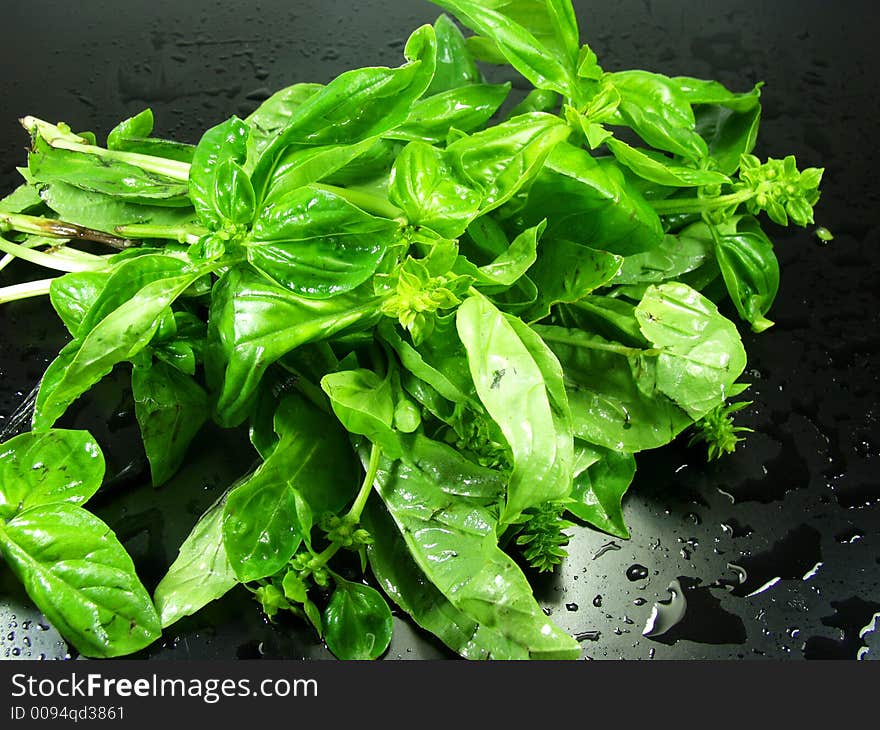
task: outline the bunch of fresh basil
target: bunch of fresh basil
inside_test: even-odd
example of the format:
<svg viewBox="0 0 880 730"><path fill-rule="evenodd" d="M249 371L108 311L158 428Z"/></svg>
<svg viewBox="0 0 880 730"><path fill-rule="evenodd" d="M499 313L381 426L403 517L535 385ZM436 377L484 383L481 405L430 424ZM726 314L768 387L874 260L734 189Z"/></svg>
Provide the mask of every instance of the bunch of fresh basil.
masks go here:
<svg viewBox="0 0 880 730"><path fill-rule="evenodd" d="M581 523L626 538L621 501L636 471L635 453L664 445L688 429L717 455L741 440L730 418L747 358L736 325L717 310L723 299L755 332L767 328L780 270L758 214L781 224L811 224L822 170L798 171L793 157L762 162L752 155L760 118L759 87L737 94L714 82L639 71L606 72L581 38L568 0L436 0L476 34L467 38L446 15L410 35L401 66L352 69L327 84L297 84L276 93L246 119L232 118L206 131L196 147L155 137L150 110L121 122L100 146L95 136L29 117L23 120L33 139L22 186L0 202L2 267L15 256L66 274L0 290L1 301L47 293L72 337L42 377L30 431L4 443L0 455L0 552L38 606L80 652L93 657L134 653L158 638L162 629L244 583L270 618L285 610L304 617L340 658L377 658L389 645L392 624L388 598L458 654L468 658L578 658L579 644L541 612L526 574L553 568L565 558L566 531ZM175 475L194 436L209 419L226 428L247 424L260 466L240 478L197 523L151 598L111 530L81 506L101 485L104 458L89 434L53 428L72 403L118 366L128 367L143 443L156 487ZM535 87L514 106L508 84L486 83L477 62L509 64ZM103 256L69 244L83 238L120 249Z"/></svg>

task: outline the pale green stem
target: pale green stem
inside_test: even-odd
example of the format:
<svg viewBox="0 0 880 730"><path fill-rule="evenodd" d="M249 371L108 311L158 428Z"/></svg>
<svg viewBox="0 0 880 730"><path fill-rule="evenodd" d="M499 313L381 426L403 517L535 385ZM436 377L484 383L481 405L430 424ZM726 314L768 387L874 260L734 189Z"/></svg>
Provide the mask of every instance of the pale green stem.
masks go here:
<svg viewBox="0 0 880 730"><path fill-rule="evenodd" d="M674 199L647 201L656 213L663 215L701 213L737 205L751 199L755 193L750 190L743 190L738 192L714 197L701 198Z"/></svg>
<svg viewBox="0 0 880 730"><path fill-rule="evenodd" d="M0 251L37 265L64 272L92 271L105 268L107 264L104 257L91 255L77 250L76 255L66 255L65 247L60 247L49 253L29 248L25 246L13 243L0 236Z"/></svg>
<svg viewBox="0 0 880 730"><path fill-rule="evenodd" d="M0 217L0 231L14 231L27 234L56 238L85 240L103 244L118 250L123 250L132 246L133 242L115 235L102 231L59 220L17 213L2 213Z"/></svg>
<svg viewBox="0 0 880 730"><path fill-rule="evenodd" d="M51 283L54 278L40 280L22 283L0 288L0 304L27 298L45 295L49 293Z"/></svg>
<svg viewBox="0 0 880 730"><path fill-rule="evenodd" d="M128 224L118 226L114 229L116 233L127 238L143 239L150 238L172 240L182 244L190 244L195 243L204 235L208 233L207 229L195 225L185 226L167 226L152 224Z"/></svg>
<svg viewBox="0 0 880 730"><path fill-rule="evenodd" d="M360 520L361 514L372 489L377 474L381 456L381 449L377 444L372 444L370 456L365 476L360 490L351 508L348 512L346 516L356 522Z"/></svg>

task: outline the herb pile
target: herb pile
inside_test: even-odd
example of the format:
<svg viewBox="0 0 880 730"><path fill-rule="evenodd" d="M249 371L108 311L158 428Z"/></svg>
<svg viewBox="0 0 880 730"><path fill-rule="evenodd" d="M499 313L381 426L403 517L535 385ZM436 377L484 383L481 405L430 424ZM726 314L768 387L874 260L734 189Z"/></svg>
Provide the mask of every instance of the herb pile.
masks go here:
<svg viewBox="0 0 880 730"><path fill-rule="evenodd" d="M0 552L42 612L86 656L117 656L139 651L170 625L244 583L270 619L287 610L307 620L338 658L377 658L390 644L393 603L459 655L469 658L578 658L580 645L543 614L526 577L563 562L569 532L581 524L627 538L620 502L636 471L635 453L663 446L684 433L716 457L735 448L744 429L733 425L746 357L737 326L717 306L756 331L765 330L779 281L779 263L759 220L811 225L822 169L798 170L794 158L760 160L752 155L761 115L760 86L739 94L715 82L640 71L605 71L581 37L567 0L436 0L474 34L467 38L446 15L409 36L402 66L350 70L327 84L300 83L277 92L245 120L233 117L206 131L195 147L154 136L150 110L121 122L100 145L94 134L29 117L22 120L32 139L23 184L0 202L2 267L15 257L66 274L0 289L0 302L47 293L71 338L42 376L30 430L0 446ZM229 429L247 424L256 463L199 520L151 597L113 531L83 506L103 482L103 454L89 433L55 427L72 403L118 366L127 368L152 481L158 488L176 473L193 438L209 420ZM517 105L507 102L510 85L486 83L476 62L509 64L535 87Z"/></svg>

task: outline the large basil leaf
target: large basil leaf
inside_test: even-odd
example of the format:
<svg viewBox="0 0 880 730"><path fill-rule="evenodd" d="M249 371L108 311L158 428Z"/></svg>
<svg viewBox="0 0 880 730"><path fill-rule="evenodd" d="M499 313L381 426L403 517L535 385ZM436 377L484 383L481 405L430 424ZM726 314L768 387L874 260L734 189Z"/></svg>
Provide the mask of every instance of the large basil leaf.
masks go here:
<svg viewBox="0 0 880 730"><path fill-rule="evenodd" d="M247 417L254 393L266 368L286 353L306 343L326 339L345 330L369 326L381 317L376 300L357 292L323 300L301 298L247 267L232 268L220 278L214 287L209 317L208 343L206 351L206 369L211 389L216 392L215 419L224 426L238 425Z"/></svg>
<svg viewBox="0 0 880 730"><path fill-rule="evenodd" d="M41 381L33 417L33 426L37 431L49 428L66 410L70 404L111 371L116 364L129 360L147 346L158 328L162 314L204 271L196 269L185 273L160 279L146 285L130 298L104 317L90 330L68 344L50 365Z"/></svg>
<svg viewBox="0 0 880 730"><path fill-rule="evenodd" d="M572 416L573 432L578 439L615 451L632 453L661 446L669 442L692 423L692 419L668 397L655 389L643 387L644 369L649 366L639 349L627 348L582 330L536 325L535 329L553 350L563 367L567 392Z"/></svg>
<svg viewBox="0 0 880 730"><path fill-rule="evenodd" d="M401 208L410 224L430 228L442 236L454 238L460 235L478 214L484 198L472 185L457 174L444 151L422 142L411 142L399 154L392 169L389 188L389 199Z"/></svg>
<svg viewBox="0 0 880 730"><path fill-rule="evenodd" d="M676 187L696 187L729 183L730 179L723 173L712 170L704 170L677 164L663 155L634 147L614 138L609 138L604 143L619 162L643 179L665 186Z"/></svg>
<svg viewBox="0 0 880 730"><path fill-rule="evenodd" d="M217 185L219 170L229 161L240 165L246 160L249 126L240 119L234 116L207 130L202 136L196 148L190 169L189 182L189 194L200 220L211 229L219 229L226 219L224 215L225 202L230 198L229 190Z"/></svg>
<svg viewBox="0 0 880 730"><path fill-rule="evenodd" d="M0 445L0 520L10 518L20 511L52 503L61 502L79 505L88 500L100 487L104 473L104 458L95 440L85 431L53 429L40 433L23 433Z"/></svg>
<svg viewBox="0 0 880 730"><path fill-rule="evenodd" d="M577 84L576 72L579 49L579 33L570 0L489 0L481 3L470 0L434 0L437 4L453 13L468 27L494 41L504 58L536 87L555 91L569 97L576 96Z"/></svg>
<svg viewBox="0 0 880 730"><path fill-rule="evenodd" d="M111 196L124 202L181 207L190 205L186 183L151 172L122 161L100 157L90 154L51 147L41 139L37 139L29 156L28 169L32 180L37 183L63 183L88 192Z"/></svg>
<svg viewBox="0 0 880 730"><path fill-rule="evenodd" d="M394 462L383 459L377 476L376 487L405 542L413 561L426 578L458 613L451 617L461 627L461 615L496 635L494 643L503 647L510 656L550 659L575 659L581 654L577 642L548 620L534 599L531 587L517 564L497 546L495 507L501 495L467 496L458 491L459 485L468 485L468 473L475 469L451 448L424 450L427 439L416 437L406 460ZM485 646L484 634L474 640L474 655L478 655L480 643ZM456 626L440 635L450 641ZM443 620L442 615L429 617L434 625ZM468 645L459 638L454 643Z"/></svg>
<svg viewBox="0 0 880 730"><path fill-rule="evenodd" d="M477 83L481 80L479 69L467 49L464 38L457 25L445 14L438 17L434 24L434 28L437 46L435 73L424 95L429 96L461 86Z"/></svg>
<svg viewBox="0 0 880 730"><path fill-rule="evenodd" d="M103 271L85 271L83 272L71 272L53 279L50 285L49 296L53 307L70 333L75 336L84 318L104 288L110 276L109 272Z"/></svg>
<svg viewBox="0 0 880 730"><path fill-rule="evenodd" d="M272 200L261 210L246 245L248 260L258 269L278 283L300 296L315 299L329 298L353 289L368 279L375 271L388 246L396 239L399 229L398 222L369 215L334 192L307 185Z"/></svg>
<svg viewBox="0 0 880 730"><path fill-rule="evenodd" d="M85 510L67 502L56 502L25 509L0 527L0 554L24 585L30 597L51 623L85 656L106 657L128 654L143 648L157 639L161 631L159 618L149 596L137 576L131 559L108 526Z"/></svg>
<svg viewBox="0 0 880 730"><path fill-rule="evenodd" d="M518 228L528 227L546 218L548 222L544 239L561 238L624 256L652 249L662 241L664 235L659 217L639 193L626 182L624 176L614 164L604 164L582 149L564 143L555 147L548 159L544 169L532 185L525 203L509 219Z"/></svg>
<svg viewBox="0 0 880 730"><path fill-rule="evenodd" d="M720 314L714 304L700 293L681 283L667 283L650 287L636 309L635 314L642 332L661 353L657 356L656 387L674 401L695 420L701 417L728 398L735 381L740 376L746 365L746 355L735 325Z"/></svg>
<svg viewBox="0 0 880 730"><path fill-rule="evenodd" d="M471 375L481 402L502 431L513 455L513 467L502 523L512 520L523 510L549 500L565 496L570 488L573 461L571 419L562 384L562 371L552 354L537 336L529 335L524 325L518 327L484 297L475 294L461 304L456 315L457 331L466 351Z"/></svg>
<svg viewBox="0 0 880 730"><path fill-rule="evenodd" d="M275 419L275 426L280 438L278 445L254 473L230 491L225 502L223 522L223 540L231 566L239 580L246 582L274 574L288 562L303 539L308 539L309 523L304 524L303 501L311 513L337 512L353 497L356 490L355 461L346 436L334 419L297 395L291 394L285 398Z"/></svg>

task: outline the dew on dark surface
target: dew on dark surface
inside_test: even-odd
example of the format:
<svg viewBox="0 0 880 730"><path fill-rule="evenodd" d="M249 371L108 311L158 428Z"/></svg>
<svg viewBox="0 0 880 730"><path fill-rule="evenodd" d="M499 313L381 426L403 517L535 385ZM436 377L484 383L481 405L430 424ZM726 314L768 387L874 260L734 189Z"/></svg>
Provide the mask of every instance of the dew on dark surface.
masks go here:
<svg viewBox="0 0 880 730"><path fill-rule="evenodd" d="M647 567L637 563L629 566L626 571L626 577L629 581L634 582L646 579L649 575L649 571Z"/></svg>
<svg viewBox="0 0 880 730"><path fill-rule="evenodd" d="M839 639L822 636L812 636L806 639L804 646L804 656L808 659L851 659L865 658L865 635L876 630L876 621L880 615L880 603L864 600L857 596L841 601L830 601L834 614L820 618L822 624L839 630Z"/></svg>
<svg viewBox="0 0 880 730"><path fill-rule="evenodd" d="M755 595L771 588L782 579L805 579L822 562L821 535L815 528L807 525L800 525L771 546L767 551L755 555L738 557L732 565L738 574L737 582L728 586L732 594L741 597Z"/></svg>
<svg viewBox="0 0 880 730"><path fill-rule="evenodd" d="M667 590L670 595L669 600L656 602L643 632L644 636L660 643L673 644L681 639L704 644L744 644L747 638L745 626L741 617L727 611L721 606L720 599L713 594L710 586L702 586L700 579L680 576L669 584Z"/></svg>

